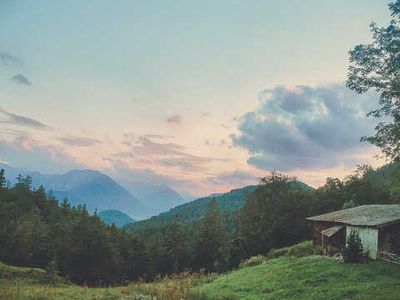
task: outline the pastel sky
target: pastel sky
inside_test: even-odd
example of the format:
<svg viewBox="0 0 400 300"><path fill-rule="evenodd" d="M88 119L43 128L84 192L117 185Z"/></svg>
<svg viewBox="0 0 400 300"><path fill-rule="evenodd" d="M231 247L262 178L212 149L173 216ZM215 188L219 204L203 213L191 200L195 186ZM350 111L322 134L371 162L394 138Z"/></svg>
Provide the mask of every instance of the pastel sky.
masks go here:
<svg viewBox="0 0 400 300"><path fill-rule="evenodd" d="M370 134L376 121L367 119L364 114L377 103L376 95L355 95L344 87L348 62L348 52L354 45L370 41L368 27L372 20L385 26L389 19L386 1L366 0L302 1L123 1L55 1L47 0L23 1L1 0L0 5L0 160L15 166L44 172L59 173L75 168L92 168L119 178L167 184L183 194L204 195L254 183L269 170L278 170L297 177L314 186L322 185L326 177L346 176L360 163L380 164L373 156L378 152L370 146L359 142L361 136Z"/></svg>

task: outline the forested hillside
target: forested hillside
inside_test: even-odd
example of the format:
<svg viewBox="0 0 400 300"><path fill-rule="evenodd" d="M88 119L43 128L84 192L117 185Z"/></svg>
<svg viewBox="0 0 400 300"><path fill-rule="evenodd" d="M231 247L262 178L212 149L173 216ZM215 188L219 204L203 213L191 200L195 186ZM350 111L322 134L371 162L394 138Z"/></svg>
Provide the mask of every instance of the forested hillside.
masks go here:
<svg viewBox="0 0 400 300"><path fill-rule="evenodd" d="M230 215L238 211L243 206L246 195L252 192L256 189L256 186L249 186L247 187L233 190L227 193L200 198L195 200L178 206L166 212L162 213L157 216L152 217L146 220L140 221L125 227L126 231L139 232L147 230L159 228L171 223L178 217L182 223L187 225L199 222L207 210L207 206L211 200L215 200L220 212L225 215Z"/></svg>
<svg viewBox="0 0 400 300"><path fill-rule="evenodd" d="M0 261L13 265L47 268L48 264L55 264L61 275L76 283L97 285L110 284L141 278L150 280L159 274L170 274L188 269L221 272L234 268L244 259L254 255L267 253L271 249L287 246L309 238L309 230L304 217L343 208L367 204L399 203L399 190L398 186L400 169L397 163L376 170L367 166L362 166L344 180L328 178L325 185L315 190L298 183L297 179L273 172L261 180L259 185L236 190L226 194L202 199L180 206L158 217L132 225L123 231L114 226L107 225L96 214L90 215L84 206L73 207L66 201L60 203L42 187L35 189L31 187L30 177L19 176L16 184L10 188L6 186L3 170L0 175Z"/></svg>
<svg viewBox="0 0 400 300"><path fill-rule="evenodd" d="M207 211L207 207L211 200L215 200L221 214L225 216L225 218L230 219L235 218L245 202L246 196L256 190L257 186L254 185L232 190L226 193L207 196L178 206L151 218L131 224L125 227L126 231L137 232L141 232L161 227L171 223L175 220L176 217L179 217L180 221L188 226L198 223ZM307 190L313 190L313 188L302 182L297 181L292 184L297 188Z"/></svg>

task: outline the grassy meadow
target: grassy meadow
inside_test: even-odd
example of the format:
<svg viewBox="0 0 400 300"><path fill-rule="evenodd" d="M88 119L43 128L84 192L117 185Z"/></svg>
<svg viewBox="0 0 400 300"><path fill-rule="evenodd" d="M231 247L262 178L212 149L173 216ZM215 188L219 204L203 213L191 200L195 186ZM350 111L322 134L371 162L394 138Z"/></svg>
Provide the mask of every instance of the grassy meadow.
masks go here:
<svg viewBox="0 0 400 300"><path fill-rule="evenodd" d="M284 256L276 259L267 260L256 266L249 266L217 278L212 282L201 287L200 291L205 294L211 299L244 299L248 300L263 299L384 299L399 299L400 291L400 266L378 262L372 262L368 264L344 264L334 259L315 256L302 258L288 257Z"/></svg>
<svg viewBox="0 0 400 300"><path fill-rule="evenodd" d="M0 264L0 299L44 299L134 299L191 300L274 299L399 299L400 291L400 269L398 265L380 262L372 262L365 264L345 264L338 260L315 254L310 242L305 242L294 246L271 251L267 256L257 256L241 263L240 269L221 275L206 275L186 273L157 279L152 283L138 282L119 287L99 288L82 287L67 283L51 285L45 283L47 273L40 269L12 267L4 264Z"/></svg>

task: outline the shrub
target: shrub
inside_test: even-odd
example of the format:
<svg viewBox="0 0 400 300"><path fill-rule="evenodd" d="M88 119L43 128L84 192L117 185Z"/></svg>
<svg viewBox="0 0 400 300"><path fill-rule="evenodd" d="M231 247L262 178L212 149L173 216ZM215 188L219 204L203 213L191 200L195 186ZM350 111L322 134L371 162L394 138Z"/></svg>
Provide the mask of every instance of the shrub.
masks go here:
<svg viewBox="0 0 400 300"><path fill-rule="evenodd" d="M363 246L357 230L353 229L351 229L350 233L347 239L347 243L345 248L343 252L343 256L344 262L349 263L357 263L364 262L365 260L365 256Z"/></svg>
<svg viewBox="0 0 400 300"><path fill-rule="evenodd" d="M250 258L246 260L244 260L240 263L239 267L242 268L248 267L255 266L259 265L266 261L266 257L262 255L258 255Z"/></svg>
<svg viewBox="0 0 400 300"><path fill-rule="evenodd" d="M303 257L311 255L316 254L316 250L313 246L311 241L307 241L300 243L292 246L279 249L271 249L267 255L268 258L277 258L283 256Z"/></svg>
<svg viewBox="0 0 400 300"><path fill-rule="evenodd" d="M43 280L43 279L45 275L45 271L42 269L35 268L21 267L11 266L0 262L0 278L11 279L22 278L20 279L25 278L37 280Z"/></svg>
<svg viewBox="0 0 400 300"><path fill-rule="evenodd" d="M58 272L56 263L54 261L50 261L45 270L44 282L48 284L53 284L51 285L62 283L62 277L59 276L59 272Z"/></svg>
<svg viewBox="0 0 400 300"><path fill-rule="evenodd" d="M311 255L315 254L315 250L311 241L306 241L301 243L293 245L294 246L289 247L288 254L290 256L298 257L302 257Z"/></svg>
<svg viewBox="0 0 400 300"><path fill-rule="evenodd" d="M150 282L139 281L132 284L123 289L122 293L129 295L137 295L135 299L151 299L174 300L179 300L183 299L192 300L204 300L208 299L206 296L198 291L198 287L203 284L208 283L213 280L216 275L211 274L205 275L195 273L185 272L184 273L161 277L162 276L157 277L154 281Z"/></svg>
<svg viewBox="0 0 400 300"><path fill-rule="evenodd" d="M289 251L288 247L284 247L286 248L274 249L272 249L268 252L267 257L270 258L277 258L283 256L287 256Z"/></svg>

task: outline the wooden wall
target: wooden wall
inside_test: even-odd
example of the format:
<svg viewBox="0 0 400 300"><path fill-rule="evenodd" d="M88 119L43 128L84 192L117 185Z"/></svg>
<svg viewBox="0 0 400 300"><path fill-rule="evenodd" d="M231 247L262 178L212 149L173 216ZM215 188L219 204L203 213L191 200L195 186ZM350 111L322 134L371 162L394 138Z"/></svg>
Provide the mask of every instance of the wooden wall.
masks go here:
<svg viewBox="0 0 400 300"><path fill-rule="evenodd" d="M400 255L400 221L399 223L384 227L379 229L379 238L378 247L380 252L386 252L395 254Z"/></svg>
<svg viewBox="0 0 400 300"><path fill-rule="evenodd" d="M334 226L341 225L333 222L323 222L313 221L309 223L312 231L312 235L313 245L316 247L321 247L322 245L322 238L321 231L322 231L331 227Z"/></svg>

